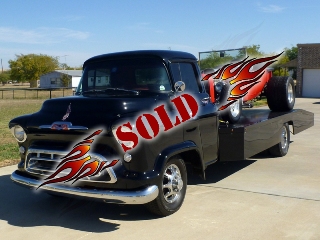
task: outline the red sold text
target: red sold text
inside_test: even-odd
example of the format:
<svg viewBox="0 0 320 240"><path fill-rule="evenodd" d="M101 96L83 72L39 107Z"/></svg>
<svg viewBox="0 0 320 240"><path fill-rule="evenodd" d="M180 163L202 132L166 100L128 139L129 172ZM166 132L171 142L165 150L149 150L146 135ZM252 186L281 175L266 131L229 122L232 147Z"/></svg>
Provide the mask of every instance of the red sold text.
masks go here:
<svg viewBox="0 0 320 240"><path fill-rule="evenodd" d="M196 100L192 95L188 94L183 94L171 100L177 111L177 114L174 118L173 122L163 104L154 108L154 111L149 113L144 113L138 116L134 124L127 122L123 124L116 128L115 133L116 137L124 152L131 150L137 146L139 142L139 137L146 140L150 140L155 138L160 134L160 130L164 132L174 128L182 123L187 121L196 116L198 112L198 104ZM163 125L163 129L159 128Z"/></svg>

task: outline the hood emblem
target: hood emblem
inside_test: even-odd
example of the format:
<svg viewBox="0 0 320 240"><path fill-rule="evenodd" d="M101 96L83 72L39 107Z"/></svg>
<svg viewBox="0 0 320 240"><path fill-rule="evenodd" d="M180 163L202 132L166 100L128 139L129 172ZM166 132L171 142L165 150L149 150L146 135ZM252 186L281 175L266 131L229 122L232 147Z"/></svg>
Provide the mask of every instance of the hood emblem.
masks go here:
<svg viewBox="0 0 320 240"><path fill-rule="evenodd" d="M73 126L71 122L59 121L57 122L55 122L50 125L43 125L39 126L40 129L44 129L59 130L88 130L88 128L84 126Z"/></svg>
<svg viewBox="0 0 320 240"><path fill-rule="evenodd" d="M63 116L62 121L64 121L68 118L70 113L71 113L71 103L70 103L67 109L67 111L65 115Z"/></svg>

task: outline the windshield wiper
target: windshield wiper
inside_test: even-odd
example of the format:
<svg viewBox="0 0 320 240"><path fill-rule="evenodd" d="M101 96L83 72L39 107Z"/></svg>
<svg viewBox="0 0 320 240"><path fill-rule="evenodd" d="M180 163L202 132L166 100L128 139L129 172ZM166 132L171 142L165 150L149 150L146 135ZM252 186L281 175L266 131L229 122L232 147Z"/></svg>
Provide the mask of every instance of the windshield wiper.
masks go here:
<svg viewBox="0 0 320 240"><path fill-rule="evenodd" d="M141 91L127 89L117 88L108 88L101 90L105 92L110 91L117 91L128 92L135 93L137 96L140 92Z"/></svg>

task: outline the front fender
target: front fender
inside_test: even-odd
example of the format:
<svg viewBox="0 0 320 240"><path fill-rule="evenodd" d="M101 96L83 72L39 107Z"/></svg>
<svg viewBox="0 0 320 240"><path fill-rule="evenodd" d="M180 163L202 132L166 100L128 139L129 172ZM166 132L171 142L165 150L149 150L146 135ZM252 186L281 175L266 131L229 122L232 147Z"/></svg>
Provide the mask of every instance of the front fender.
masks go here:
<svg viewBox="0 0 320 240"><path fill-rule="evenodd" d="M155 164L154 168L155 172L160 172L162 171L164 167L166 162L173 156L180 154L187 151L194 150L198 152L199 156L200 156L199 150L197 145L192 141L186 141L179 143L166 148L159 154L155 162ZM202 164L202 169L203 167L203 162Z"/></svg>

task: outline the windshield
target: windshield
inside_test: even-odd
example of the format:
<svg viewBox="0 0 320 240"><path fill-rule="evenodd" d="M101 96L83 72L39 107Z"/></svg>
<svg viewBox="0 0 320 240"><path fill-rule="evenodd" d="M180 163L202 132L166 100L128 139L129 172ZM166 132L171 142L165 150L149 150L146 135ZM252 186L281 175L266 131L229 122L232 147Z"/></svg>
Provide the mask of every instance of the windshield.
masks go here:
<svg viewBox="0 0 320 240"><path fill-rule="evenodd" d="M235 61L243 60L246 56L246 49L244 48L240 48L238 49L221 50L217 51L199 52L199 61L200 69L203 71L217 69L228 63Z"/></svg>
<svg viewBox="0 0 320 240"><path fill-rule="evenodd" d="M167 92L171 91L171 87L167 71L161 60L156 58L136 58L132 59L112 59L104 61L94 62L88 63L85 68L77 90L77 94L96 93L110 95L127 95L134 94L136 95L142 92L148 92L152 91L161 92Z"/></svg>

